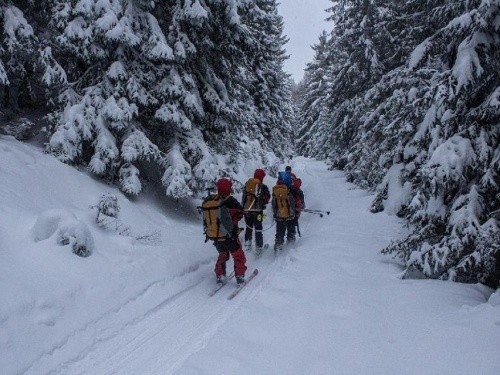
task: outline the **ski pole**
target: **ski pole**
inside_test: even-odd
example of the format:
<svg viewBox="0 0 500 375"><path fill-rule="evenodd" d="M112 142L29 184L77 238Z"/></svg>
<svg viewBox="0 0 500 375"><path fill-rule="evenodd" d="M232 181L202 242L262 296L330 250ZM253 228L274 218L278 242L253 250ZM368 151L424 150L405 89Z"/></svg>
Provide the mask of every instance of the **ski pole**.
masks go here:
<svg viewBox="0 0 500 375"><path fill-rule="evenodd" d="M303 209L303 211L313 213L326 213L328 216L330 213L330 211L319 210L313 209Z"/></svg>
<svg viewBox="0 0 500 375"><path fill-rule="evenodd" d="M261 212L265 210L261 209L244 209L241 211L246 212Z"/></svg>
<svg viewBox="0 0 500 375"><path fill-rule="evenodd" d="M318 215L322 218L324 216L323 213L320 212L305 210L306 209L302 210L304 212Z"/></svg>
<svg viewBox="0 0 500 375"><path fill-rule="evenodd" d="M301 234L298 221L297 219L296 224L297 232L299 236L300 238L301 236Z"/></svg>

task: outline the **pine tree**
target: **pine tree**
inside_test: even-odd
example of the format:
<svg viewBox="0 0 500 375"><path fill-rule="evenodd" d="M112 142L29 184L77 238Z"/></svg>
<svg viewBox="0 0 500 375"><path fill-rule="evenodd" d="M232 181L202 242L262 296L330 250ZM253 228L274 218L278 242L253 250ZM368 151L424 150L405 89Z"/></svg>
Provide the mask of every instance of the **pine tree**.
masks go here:
<svg viewBox="0 0 500 375"><path fill-rule="evenodd" d="M306 66L304 79L302 83L301 95L297 102L298 108L297 120L299 128L297 146L300 153L306 156L326 157L321 139L318 135L319 130L328 126L325 122L328 117L328 109L327 104L330 96L324 94L329 91L329 83L331 64L332 61L327 32L323 31L319 38L319 42L312 47L315 52L314 60Z"/></svg>
<svg viewBox="0 0 500 375"><path fill-rule="evenodd" d="M377 190L372 211L391 211L407 219L413 232L408 237L394 243L383 251L401 257L407 268L406 277L419 272L429 277L469 282L483 282L497 287L500 271L498 243L499 182L499 120L500 116L499 85L499 33L495 21L499 15L499 1L446 2L429 0L424 2L410 1L400 7L386 2L385 7L391 17L373 17L371 23L374 29L385 28L394 38L395 49L375 48L383 69L379 78L369 81L374 75L363 75L350 87L352 94L344 95L343 85L349 84L340 73L350 64L353 56L362 56L343 48L338 28L351 22L338 23L330 36L331 51L335 51L330 68L331 91L328 95L329 125L320 127L317 138L324 139L321 149L330 148L329 156L334 166L344 166L347 179L365 188ZM346 18L367 2L339 2L337 6L352 7L342 14ZM353 70L362 65L352 62ZM348 34L361 35L353 29ZM378 46L375 38L372 45Z"/></svg>
<svg viewBox="0 0 500 375"><path fill-rule="evenodd" d="M498 84L499 74L498 32L493 21L500 13L499 3L478 2L469 11L456 18L417 48L410 59L409 68L417 72L431 69L433 73L428 81L429 88L425 94L427 100L421 100L425 114L414 135L405 146L402 173L409 174L409 180L416 187L410 198L408 218L414 226L414 231L408 238L392 245L385 251L398 253L406 262L409 273L417 269L430 277L472 282L483 281L492 275L483 275L479 278L476 271L494 258L497 251L493 246L488 254L480 250L479 244L494 243L498 235L497 220L494 213L499 209L498 195L500 179L498 173L500 107L497 103L499 90ZM414 176L407 172L409 167L420 172Z"/></svg>
<svg viewBox="0 0 500 375"><path fill-rule="evenodd" d="M0 20L4 37L0 42L0 100L6 109L17 110L19 98L43 92L43 100L36 104L52 109L47 150L65 162L86 167L92 172L110 181L119 183L122 190L129 194L139 194L145 180L163 185L167 195L177 198L199 195L220 175L235 176L249 158L275 164L274 149L280 155L287 154L288 136L291 132L290 79L283 71L284 45L282 18L277 14L275 1L219 0L41 0L13 1L0 2ZM256 19L263 23L264 29L256 27ZM260 68L259 74L253 73L257 64ZM17 93L19 87L26 91Z"/></svg>
<svg viewBox="0 0 500 375"><path fill-rule="evenodd" d="M53 41L61 52L59 59L63 61L70 82L59 96L60 109L53 114L54 129L48 148L63 161L87 165L92 172L120 182L121 189L128 194L138 194L142 188L139 169L137 163L141 160L154 160L159 163L161 159L159 149L147 136L145 127L140 122L140 112L157 103L157 99L150 94L151 85L165 70L164 64L173 59L173 53L158 25L155 18L132 1L127 2L116 0L81 0L76 2L60 1L55 6L53 25L59 33ZM158 66L153 66L152 62L157 62Z"/></svg>
<svg viewBox="0 0 500 375"><path fill-rule="evenodd" d="M5 113L14 116L18 113L28 111L46 99L48 85L65 82L66 78L65 73L53 57L51 48L45 43L44 36L45 26L50 18L47 10L50 6L50 1L1 1L0 6L0 28L2 35L0 39L0 103Z"/></svg>

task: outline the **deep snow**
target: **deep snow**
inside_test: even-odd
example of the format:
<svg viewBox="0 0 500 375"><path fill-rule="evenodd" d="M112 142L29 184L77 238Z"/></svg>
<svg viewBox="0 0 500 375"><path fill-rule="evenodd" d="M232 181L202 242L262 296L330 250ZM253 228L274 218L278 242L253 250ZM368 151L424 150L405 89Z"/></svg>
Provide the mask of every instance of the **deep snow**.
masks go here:
<svg viewBox="0 0 500 375"><path fill-rule="evenodd" d="M228 285L212 298L206 295L214 286L213 265L216 253L211 243L204 243L200 219L193 208L198 202L173 203L148 194L131 201L111 187L59 162L32 146L18 142L9 137L0 137L0 365L2 374L302 374L500 374L500 296L484 286L428 280L400 280L401 267L378 251L404 231L396 216L368 213L371 195L345 183L342 173L329 171L322 162L296 158L291 165L302 180L308 208L329 209L332 213L323 217L304 213L300 221L302 236L295 245L276 257L269 251L257 260L252 252L247 252L249 272L257 267L260 273L233 301L226 300L234 285ZM60 211L90 230L95 252L88 258L76 257L68 246L58 245L54 235L35 243L33 228L40 217ZM130 229L128 237L96 226L93 206L105 192L117 194L121 208L119 220ZM160 240L148 244L135 238L156 231L161 234ZM265 240L272 245L275 227L265 231ZM268 176L265 181L271 188L275 179ZM263 228L273 225L268 217Z"/></svg>

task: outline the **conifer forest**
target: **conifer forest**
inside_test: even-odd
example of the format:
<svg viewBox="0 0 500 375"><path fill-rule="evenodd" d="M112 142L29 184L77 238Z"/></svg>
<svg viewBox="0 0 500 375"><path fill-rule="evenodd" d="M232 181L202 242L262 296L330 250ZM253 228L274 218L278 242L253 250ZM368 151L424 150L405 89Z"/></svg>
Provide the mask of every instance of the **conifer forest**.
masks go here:
<svg viewBox="0 0 500 375"><path fill-rule="evenodd" d="M260 160L269 171L277 171L278 163L298 155L325 161L330 167L342 170L348 181L374 195L369 211L394 213L408 224L408 234L380 251L404 263L404 278L428 278L500 286L500 0L333 0L325 13L329 26L313 46L314 54L301 81L296 83L284 69L287 39L276 0L0 0L0 131L22 140L43 137L46 152L64 163L87 170L102 180L115 184L129 196L139 195L147 186L156 186L174 200L202 196L217 176L234 176L247 160Z"/></svg>

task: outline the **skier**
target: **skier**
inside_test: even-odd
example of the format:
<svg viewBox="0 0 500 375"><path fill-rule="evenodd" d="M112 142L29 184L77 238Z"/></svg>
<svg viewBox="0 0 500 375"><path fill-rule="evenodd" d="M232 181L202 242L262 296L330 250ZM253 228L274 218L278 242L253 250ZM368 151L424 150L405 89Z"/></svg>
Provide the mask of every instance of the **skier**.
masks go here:
<svg viewBox="0 0 500 375"><path fill-rule="evenodd" d="M208 198L203 202L202 207L204 214L204 221L205 231L207 238L212 240L219 254L215 266L215 271L216 279L218 284L223 284L226 273L226 263L229 259L231 254L234 261L234 273L238 284L241 285L245 283L246 259L239 238L239 232L238 221L243 218L243 208L237 200L231 195L232 187L232 182L226 178L221 178L216 182L217 193Z"/></svg>
<svg viewBox="0 0 500 375"><path fill-rule="evenodd" d="M295 182L297 178L297 177L292 171L292 170L291 166L286 166L285 168L285 172L290 176L292 185L293 187Z"/></svg>
<svg viewBox="0 0 500 375"><path fill-rule="evenodd" d="M249 179L245 184L242 196L242 205L244 210L248 210L245 214L245 221L246 225L245 236L245 248L250 250L253 236L253 229L255 229L255 235L256 251L257 255L261 255L263 248L263 239L262 228L263 212L270 199L270 193L268 187L263 182L266 175L264 169L256 169L254 172L254 177Z"/></svg>
<svg viewBox="0 0 500 375"><path fill-rule="evenodd" d="M283 172L279 172L277 184L273 188L273 192L272 205L274 218L276 222L276 230L274 250L276 251L281 250L284 242L285 234L288 242L290 243L295 241L295 199L290 189L292 183L290 174Z"/></svg>
<svg viewBox="0 0 500 375"><path fill-rule="evenodd" d="M295 200L295 210L294 227L296 227L300 237L299 225L298 221L302 210L306 208L303 191L301 189L302 182L300 178L296 178L294 182L293 183L293 188L295 188L291 191L294 196Z"/></svg>

